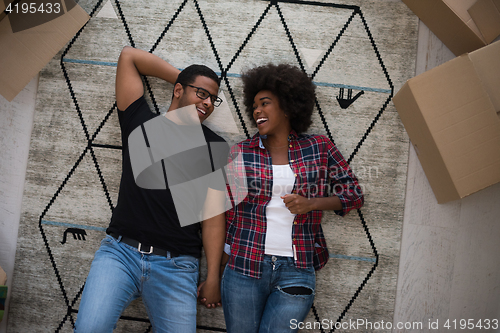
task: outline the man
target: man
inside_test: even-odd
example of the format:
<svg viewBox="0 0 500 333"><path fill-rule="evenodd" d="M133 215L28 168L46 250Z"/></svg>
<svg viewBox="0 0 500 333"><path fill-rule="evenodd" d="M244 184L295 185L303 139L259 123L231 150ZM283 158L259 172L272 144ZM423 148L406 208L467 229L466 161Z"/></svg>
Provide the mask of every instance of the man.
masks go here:
<svg viewBox="0 0 500 333"><path fill-rule="evenodd" d="M74 332L81 333L112 332L123 310L136 298L142 297L154 332L191 333L196 331L196 304L198 291L200 300L208 309L220 305L220 289L219 270L225 234L225 224L224 213L211 214L205 217L202 223L202 234L200 239L200 222L181 226L169 186L170 178L165 174L163 189L149 189L137 185L131 161L134 151L130 147L129 135L136 129L151 121L162 120L152 113L143 96L144 90L141 75L154 76L174 84L172 99L167 115L178 109L194 105L199 122L204 121L221 101L218 97L219 80L216 74L206 66L198 65L189 66L182 72L155 55L130 47L125 47L119 57L116 76L116 98L123 143L122 162L122 174L117 205L113 212L107 234L93 260L83 293ZM202 243L207 259L207 278L197 290L199 261ZM222 143L223 139L202 125L203 134L207 143ZM206 200L220 200L222 189L208 188ZM165 145L176 145L176 142L161 142Z"/></svg>

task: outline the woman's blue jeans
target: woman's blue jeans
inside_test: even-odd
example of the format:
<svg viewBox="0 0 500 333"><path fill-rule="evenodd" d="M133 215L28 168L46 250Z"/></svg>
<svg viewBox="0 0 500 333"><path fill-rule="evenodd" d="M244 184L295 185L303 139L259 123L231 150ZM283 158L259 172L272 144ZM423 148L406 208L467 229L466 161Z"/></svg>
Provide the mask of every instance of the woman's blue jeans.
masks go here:
<svg viewBox="0 0 500 333"><path fill-rule="evenodd" d="M263 268L262 278L258 279L242 275L227 267L224 272L221 285L223 309L228 333L287 333L298 331L292 329L294 322L302 322L311 308L315 294L315 268L305 269L296 268L293 262L293 258L266 255L262 264ZM303 294L298 296L290 287L299 287Z"/></svg>
<svg viewBox="0 0 500 333"><path fill-rule="evenodd" d="M84 289L75 325L75 333L87 333L112 332L123 310L129 305L131 301L141 296L146 308L154 332L189 333L196 333L196 309L199 260L191 256L168 257L151 254L143 254L136 249L108 235L101 243L100 248L95 254Z"/></svg>

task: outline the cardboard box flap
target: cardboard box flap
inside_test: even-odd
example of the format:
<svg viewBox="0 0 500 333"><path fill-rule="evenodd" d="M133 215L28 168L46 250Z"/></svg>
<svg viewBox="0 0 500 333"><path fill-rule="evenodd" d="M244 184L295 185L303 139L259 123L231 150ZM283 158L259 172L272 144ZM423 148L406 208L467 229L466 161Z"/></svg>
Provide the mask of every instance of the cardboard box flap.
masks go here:
<svg viewBox="0 0 500 333"><path fill-rule="evenodd" d="M488 46L470 53L469 56L473 63L475 69L484 86L484 88L488 94L493 105L498 114L500 110L500 40Z"/></svg>
<svg viewBox="0 0 500 333"><path fill-rule="evenodd" d="M486 43L488 44L497 38L500 34L500 0L479 0L467 10L475 24L478 28Z"/></svg>
<svg viewBox="0 0 500 333"><path fill-rule="evenodd" d="M436 144L432 137L428 124L420 110L418 99L420 82L426 82L419 76L406 82L392 100L395 105L417 154L420 162L424 170L438 202L446 202L458 198L459 194L456 189L448 170Z"/></svg>
<svg viewBox="0 0 500 333"><path fill-rule="evenodd" d="M21 30L14 32L11 23L10 14L0 21L0 63L0 94L5 97L8 101L12 101L14 98L29 82L79 30L89 19L88 14L79 6L71 0L65 0L61 10L65 8L70 8L72 9L57 17L39 25L32 27L23 26L27 21L22 17L19 19L21 23Z"/></svg>
<svg viewBox="0 0 500 333"><path fill-rule="evenodd" d="M441 0L446 3L450 10L463 21L474 34L481 39L484 44L487 44L483 37L480 30L471 16L468 10L478 0Z"/></svg>
<svg viewBox="0 0 500 333"><path fill-rule="evenodd" d="M471 20L471 17L467 10L478 0L442 0L461 20L467 23Z"/></svg>
<svg viewBox="0 0 500 333"><path fill-rule="evenodd" d="M467 9L473 4L474 0L447 0L448 2L441 0L402 0L426 25L456 56L478 49L486 45L482 38L479 29L475 28L477 32L475 33L470 26L475 25L472 19L462 19L461 15L468 15Z"/></svg>
<svg viewBox="0 0 500 333"><path fill-rule="evenodd" d="M500 169L500 121L487 94L470 58L466 54L430 71L429 75L423 75L422 80L413 84L415 93L420 97L417 102L434 141L444 162L449 175L454 181L456 190L460 193L469 192L469 188L473 187L477 184L469 182L464 178L468 175L482 176L474 163L467 163L463 161L481 161L483 165L497 164Z"/></svg>

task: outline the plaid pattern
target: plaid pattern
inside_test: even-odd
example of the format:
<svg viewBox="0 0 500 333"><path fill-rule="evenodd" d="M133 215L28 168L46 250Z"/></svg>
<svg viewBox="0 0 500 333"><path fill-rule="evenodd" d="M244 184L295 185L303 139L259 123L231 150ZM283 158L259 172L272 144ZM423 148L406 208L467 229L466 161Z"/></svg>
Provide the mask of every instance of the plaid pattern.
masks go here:
<svg viewBox="0 0 500 333"><path fill-rule="evenodd" d="M253 138L243 141L232 147L229 162L236 161L239 154L241 163L228 163L229 192L237 199L239 189L246 185L248 189L248 195L238 204L226 212L227 228L226 241L231 247L231 255L228 264L230 268L244 275L260 279L262 273L261 264L264 255L266 230L266 207L272 196L273 175L270 155L264 147L258 132ZM353 209L360 208L363 204L363 195L357 180L349 166L335 146L326 136L301 134L292 131L289 136L289 163L296 177L293 193L309 198L335 195L340 198L343 210L335 211L338 215L343 216ZM317 271L327 263L329 256L325 238L321 226L322 211L311 211L305 214L299 214L295 216L292 232L296 268L314 267Z"/></svg>

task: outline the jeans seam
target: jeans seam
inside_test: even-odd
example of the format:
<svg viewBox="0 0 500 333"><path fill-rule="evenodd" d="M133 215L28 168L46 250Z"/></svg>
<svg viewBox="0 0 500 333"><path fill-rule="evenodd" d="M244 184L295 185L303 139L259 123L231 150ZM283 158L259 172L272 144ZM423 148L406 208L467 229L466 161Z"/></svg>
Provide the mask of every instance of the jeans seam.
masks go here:
<svg viewBox="0 0 500 333"><path fill-rule="evenodd" d="M157 332L156 331L156 327L154 319L154 316L151 315L150 310L146 302L143 301L143 303L145 307L148 314L148 318L151 324L153 333Z"/></svg>

